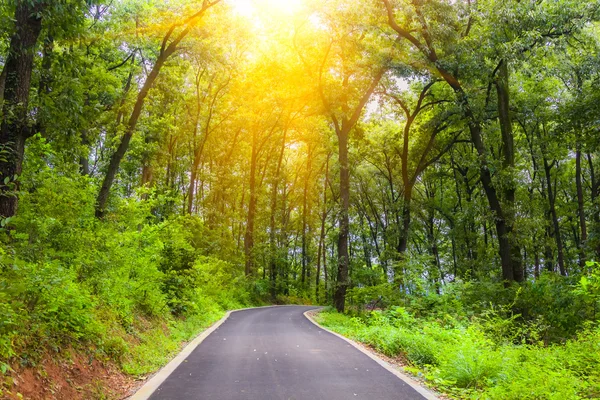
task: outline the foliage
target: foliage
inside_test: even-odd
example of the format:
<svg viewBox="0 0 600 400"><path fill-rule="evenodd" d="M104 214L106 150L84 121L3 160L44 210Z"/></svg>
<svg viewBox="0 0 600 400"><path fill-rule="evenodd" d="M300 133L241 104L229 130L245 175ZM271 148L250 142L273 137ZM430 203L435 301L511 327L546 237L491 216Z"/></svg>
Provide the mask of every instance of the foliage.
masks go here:
<svg viewBox="0 0 600 400"><path fill-rule="evenodd" d="M151 198L146 204L124 200L120 205L119 218L100 224L93 215L93 196L86 178L56 173L46 167L36 173L35 195L27 194L22 195L21 212L14 222L14 228L5 233L6 244L0 252L0 360L4 373L11 365L34 365L47 350L58 352L67 347L86 348L90 345L96 357L112 359L122 364L124 371L136 375L148 374L164 364L179 348L180 344L223 315L225 310L260 303L259 299L252 296L238 268L227 262L200 255L190 242L196 233L183 226L198 226L193 218L183 218L147 225L150 207L160 200Z"/></svg>
<svg viewBox="0 0 600 400"><path fill-rule="evenodd" d="M596 327L589 327L575 338L567 341L564 345L522 344L508 343L489 329L492 322L489 318L485 324L478 320L460 321L448 315L444 318L416 318L404 308L396 307L384 312L374 311L354 318L330 311L320 313L318 319L324 326L371 346L378 351L393 358L400 357L408 362L406 370L425 380L428 384L457 398L516 399L577 399L597 396L600 392L599 357L600 330ZM496 316L494 322L501 325L506 324L506 319Z"/></svg>

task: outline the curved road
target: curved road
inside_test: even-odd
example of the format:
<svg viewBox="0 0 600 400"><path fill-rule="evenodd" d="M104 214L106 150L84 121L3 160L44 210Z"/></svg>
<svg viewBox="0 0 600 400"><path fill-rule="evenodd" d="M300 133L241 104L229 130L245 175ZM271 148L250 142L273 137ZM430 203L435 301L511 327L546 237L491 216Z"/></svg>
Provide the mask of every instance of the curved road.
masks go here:
<svg viewBox="0 0 600 400"><path fill-rule="evenodd" d="M344 341L312 324L302 313L315 307L286 306L245 310L233 313L220 327L203 341L151 396L151 400L340 400L358 399L379 400L421 400L425 398L412 388L364 354Z"/></svg>

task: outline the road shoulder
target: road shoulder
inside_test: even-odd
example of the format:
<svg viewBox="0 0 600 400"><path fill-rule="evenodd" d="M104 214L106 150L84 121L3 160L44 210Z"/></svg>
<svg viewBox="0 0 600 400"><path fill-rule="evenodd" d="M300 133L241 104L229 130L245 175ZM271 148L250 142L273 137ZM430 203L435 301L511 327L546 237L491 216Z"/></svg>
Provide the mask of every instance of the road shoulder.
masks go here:
<svg viewBox="0 0 600 400"><path fill-rule="evenodd" d="M156 373L140 388L127 400L147 400L158 388L203 341L227 320L231 313L239 310L234 310L232 311L228 311L223 317L201 333L184 347L170 362Z"/></svg>

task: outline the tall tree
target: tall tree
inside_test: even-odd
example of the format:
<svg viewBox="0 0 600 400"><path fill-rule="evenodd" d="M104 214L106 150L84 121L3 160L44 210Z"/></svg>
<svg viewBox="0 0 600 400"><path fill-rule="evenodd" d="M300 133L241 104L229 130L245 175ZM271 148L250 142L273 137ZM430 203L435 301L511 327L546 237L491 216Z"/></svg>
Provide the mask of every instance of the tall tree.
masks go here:
<svg viewBox="0 0 600 400"><path fill-rule="evenodd" d="M28 109L36 46L41 32L43 15L49 8L49 2L43 1L18 1L15 10L15 31L11 37L8 53L2 74L4 76L3 91L2 118L0 126L0 144L3 148L5 155L0 161L0 217L8 218L16 215L18 204L19 177L21 173L26 140L36 133L36 128L30 118Z"/></svg>
<svg viewBox="0 0 600 400"><path fill-rule="evenodd" d="M109 164L102 184L97 197L96 206L96 216L100 218L104 217L111 188L113 184L121 162L129 146L130 141L133 136L147 96L165 63L178 49L181 42L198 23L209 9L219 3L222 0L203 0L200 10L196 11L182 21L172 24L163 38L157 58L141 89L138 94L130 116L126 124L125 129L118 146L115 152L111 155Z"/></svg>

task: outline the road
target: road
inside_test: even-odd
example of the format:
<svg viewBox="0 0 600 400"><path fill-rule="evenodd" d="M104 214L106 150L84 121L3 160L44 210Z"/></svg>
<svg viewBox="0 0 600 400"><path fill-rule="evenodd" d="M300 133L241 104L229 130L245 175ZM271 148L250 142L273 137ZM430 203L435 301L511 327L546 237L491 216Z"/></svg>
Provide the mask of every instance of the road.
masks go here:
<svg viewBox="0 0 600 400"><path fill-rule="evenodd" d="M232 313L225 323L203 341L190 355L162 384L151 396L151 400L341 400L357 399L380 400L423 400L423 396L370 358L346 342L312 324L302 313L315 307L288 306L253 309Z"/></svg>

